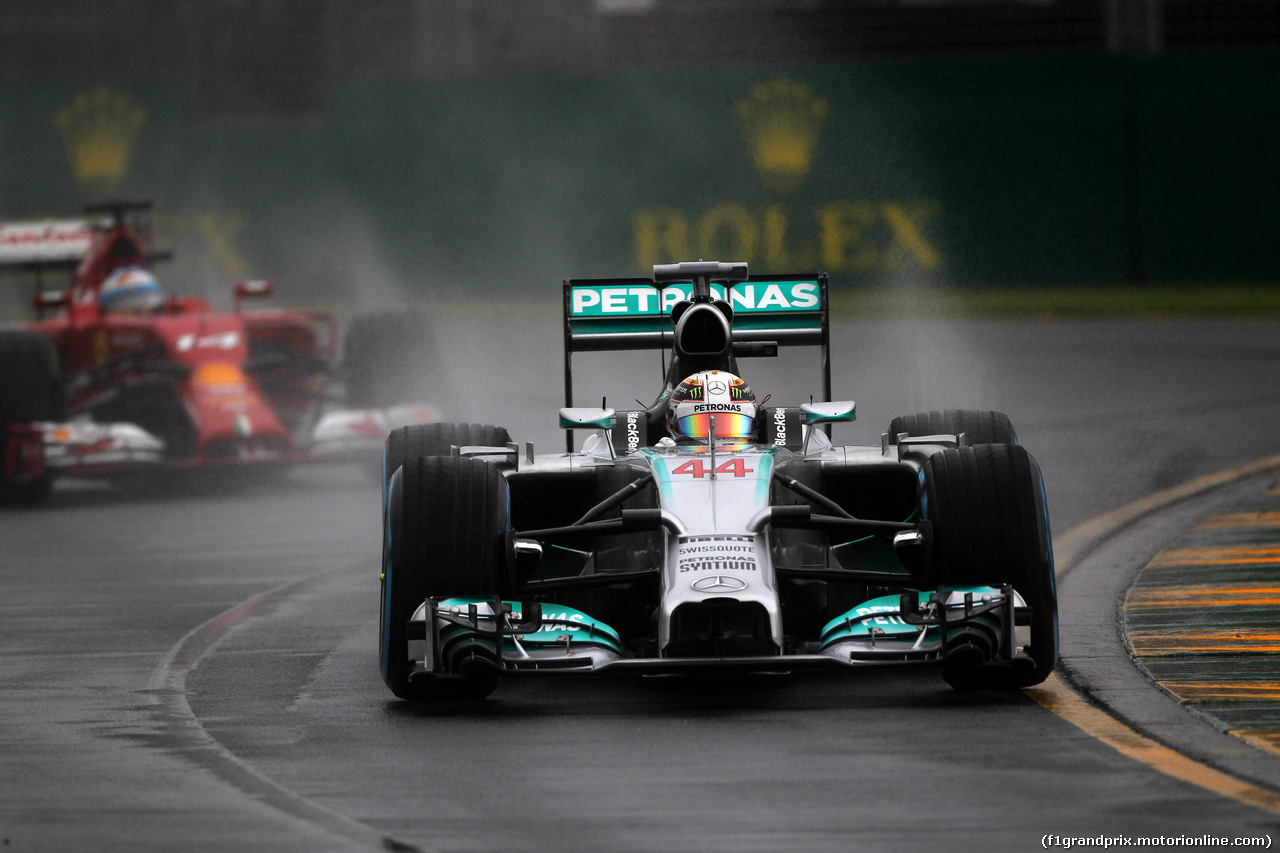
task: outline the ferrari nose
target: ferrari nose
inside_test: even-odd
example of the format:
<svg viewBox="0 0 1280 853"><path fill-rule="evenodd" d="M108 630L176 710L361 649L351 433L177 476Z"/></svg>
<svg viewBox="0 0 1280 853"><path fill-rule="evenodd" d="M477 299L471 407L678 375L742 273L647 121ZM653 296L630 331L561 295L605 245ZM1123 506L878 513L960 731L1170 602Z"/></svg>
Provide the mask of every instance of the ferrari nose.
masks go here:
<svg viewBox="0 0 1280 853"><path fill-rule="evenodd" d="M210 361L195 367L190 379L190 393L187 398L197 431L196 456L206 461L262 461L286 458L295 452L294 439L281 423L255 383L237 364L225 361Z"/></svg>

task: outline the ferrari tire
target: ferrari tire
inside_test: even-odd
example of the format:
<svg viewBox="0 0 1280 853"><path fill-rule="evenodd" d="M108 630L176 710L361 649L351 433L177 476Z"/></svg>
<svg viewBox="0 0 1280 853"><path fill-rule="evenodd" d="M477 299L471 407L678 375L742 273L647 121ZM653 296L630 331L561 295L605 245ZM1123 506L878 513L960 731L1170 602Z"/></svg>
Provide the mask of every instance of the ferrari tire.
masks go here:
<svg viewBox="0 0 1280 853"><path fill-rule="evenodd" d="M6 445L8 425L62 420L62 398L56 351L50 341L39 333L22 330L0 330L0 446ZM42 502L51 491L52 479L46 474L28 474L10 477L0 467L0 502L30 505Z"/></svg>
<svg viewBox="0 0 1280 853"><path fill-rule="evenodd" d="M470 666L462 680L410 681L412 667L407 648L407 621L427 597L493 597L509 593L506 541L509 499L507 483L497 467L471 458L424 456L408 460L392 474L385 513L379 644L381 672L387 685L398 698L414 701L452 697L483 698L497 687L497 674L490 666Z"/></svg>
<svg viewBox="0 0 1280 853"><path fill-rule="evenodd" d="M967 445L992 444L1018 445L1016 432L1008 416L1002 412L973 410L943 410L919 413L897 417L892 420L888 432L890 444L897 445L898 434L905 433L912 437L935 435L957 435L963 433Z"/></svg>
<svg viewBox="0 0 1280 853"><path fill-rule="evenodd" d="M39 333L19 330L0 331L0 423L48 421L60 420L61 396L56 353L50 341Z"/></svg>
<svg viewBox="0 0 1280 853"><path fill-rule="evenodd" d="M1053 671L1058 655L1057 608L1052 547L1043 480L1037 462L1024 448L1014 445L984 444L941 451L927 459L922 470L921 514L932 526L931 558L926 562L921 587L1011 584L1031 611L1029 655L1012 666L987 666L963 656L944 664L943 676L956 689L1016 689L1040 683Z"/></svg>

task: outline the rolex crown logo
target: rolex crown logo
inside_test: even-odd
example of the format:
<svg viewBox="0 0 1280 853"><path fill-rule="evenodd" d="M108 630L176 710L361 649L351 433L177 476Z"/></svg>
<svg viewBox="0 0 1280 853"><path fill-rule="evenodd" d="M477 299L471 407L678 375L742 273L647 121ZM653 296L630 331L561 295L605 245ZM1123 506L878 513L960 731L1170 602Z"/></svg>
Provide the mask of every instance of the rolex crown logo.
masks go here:
<svg viewBox="0 0 1280 853"><path fill-rule="evenodd" d="M55 123L62 137L77 184L93 193L101 193L115 188L126 176L137 137L146 121L146 110L132 103L127 93L99 87L76 96L69 106L58 113Z"/></svg>
<svg viewBox="0 0 1280 853"><path fill-rule="evenodd" d="M737 112L743 126L756 168L761 174L767 187L780 191L789 191L798 186L808 174L810 163L828 108L826 101L812 94L808 86L785 78L754 86L748 97L737 103Z"/></svg>

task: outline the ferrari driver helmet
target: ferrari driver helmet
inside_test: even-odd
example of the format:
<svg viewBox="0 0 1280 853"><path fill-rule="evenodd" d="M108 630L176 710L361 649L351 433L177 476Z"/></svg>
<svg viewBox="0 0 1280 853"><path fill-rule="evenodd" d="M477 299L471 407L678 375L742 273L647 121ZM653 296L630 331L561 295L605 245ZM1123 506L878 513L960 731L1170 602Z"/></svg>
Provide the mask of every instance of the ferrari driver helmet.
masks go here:
<svg viewBox="0 0 1280 853"><path fill-rule="evenodd" d="M142 314L153 313L161 307L165 298L159 282L150 272L140 267L123 267L115 271L103 282L99 294L99 308L105 314Z"/></svg>
<svg viewBox="0 0 1280 853"><path fill-rule="evenodd" d="M685 378L673 391L668 402L667 423L670 434L679 442L686 443L705 442L712 433L713 417L715 440L740 443L750 441L753 434L757 411L756 397L744 380L734 374L723 371L712 370L697 373Z"/></svg>

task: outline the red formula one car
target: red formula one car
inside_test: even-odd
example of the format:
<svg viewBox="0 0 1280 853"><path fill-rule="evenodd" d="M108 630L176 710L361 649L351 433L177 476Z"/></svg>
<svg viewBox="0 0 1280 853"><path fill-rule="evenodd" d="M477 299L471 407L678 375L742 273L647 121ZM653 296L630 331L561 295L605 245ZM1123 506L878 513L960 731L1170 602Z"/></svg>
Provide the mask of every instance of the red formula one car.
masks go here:
<svg viewBox="0 0 1280 853"><path fill-rule="evenodd" d="M82 220L0 225L0 269L34 271L38 280L35 304L42 317L33 322L0 326L0 498L34 503L48 494L55 477L111 474L146 467L244 465L316 459L379 459L383 440L393 427L435 419L429 405L388 398L387 361L423 370L428 338L405 312L357 317L346 333L343 361L337 362L337 322L330 312L313 310L241 310L243 300L271 295L268 281L235 284L233 313L216 313L202 296L165 296L147 267L161 257L147 252L141 215L147 203L111 203L86 209L104 221ZM75 270L65 291L39 290L43 273L58 268Z"/></svg>

